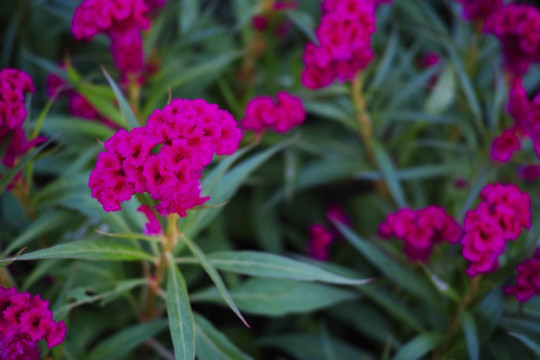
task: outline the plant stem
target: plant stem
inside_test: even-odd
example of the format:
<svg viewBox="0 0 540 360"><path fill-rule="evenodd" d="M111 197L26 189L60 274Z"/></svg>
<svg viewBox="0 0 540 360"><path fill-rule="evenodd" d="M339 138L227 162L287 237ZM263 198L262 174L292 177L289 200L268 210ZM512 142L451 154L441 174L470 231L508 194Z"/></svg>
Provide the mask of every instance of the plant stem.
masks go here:
<svg viewBox="0 0 540 360"><path fill-rule="evenodd" d="M369 114L367 113L365 99L362 92L362 73L358 71L353 80L351 86L351 98L355 107L357 120L359 125L360 135L363 141L369 163L373 165L375 161L373 147L373 134L372 123Z"/></svg>

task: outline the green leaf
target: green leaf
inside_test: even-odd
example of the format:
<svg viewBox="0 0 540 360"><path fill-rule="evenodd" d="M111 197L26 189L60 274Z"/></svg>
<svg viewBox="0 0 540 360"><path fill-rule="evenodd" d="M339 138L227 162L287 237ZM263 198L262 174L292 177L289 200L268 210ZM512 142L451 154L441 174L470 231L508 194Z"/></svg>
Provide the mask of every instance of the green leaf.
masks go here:
<svg viewBox="0 0 540 360"><path fill-rule="evenodd" d="M127 124L129 129L132 129L138 126L137 120L129 104L122 93L120 89L114 80L110 76L107 72L103 66L102 71L109 84L113 91L120 107L121 113Z"/></svg>
<svg viewBox="0 0 540 360"><path fill-rule="evenodd" d="M443 341L444 335L440 333L424 333L419 335L410 341L406 344L397 352L393 358L393 360L414 360L421 359L423 356L436 347Z"/></svg>
<svg viewBox="0 0 540 360"><path fill-rule="evenodd" d="M252 314L270 316L281 316L292 313L307 313L332 306L348 300L354 300L359 296L353 292L321 284L281 279L253 278L232 289L230 293L232 297L242 311ZM192 301L206 301L222 303L220 298L214 288L192 295Z"/></svg>
<svg viewBox="0 0 540 360"><path fill-rule="evenodd" d="M201 360L249 360L253 358L245 354L232 343L226 336L213 326L210 322L200 315L195 313L194 315L196 335L197 358Z"/></svg>
<svg viewBox="0 0 540 360"><path fill-rule="evenodd" d="M148 339L156 335L166 328L167 324L167 320L157 320L151 322L135 325L116 334L103 341L89 354L85 358L89 360L101 360L105 359L109 360L122 359L143 342Z"/></svg>
<svg viewBox="0 0 540 360"><path fill-rule="evenodd" d="M533 351L536 356L540 357L540 343L536 342L525 336L520 334L514 333L509 333L510 336L514 337L520 341L524 344L531 350Z"/></svg>
<svg viewBox="0 0 540 360"><path fill-rule="evenodd" d="M179 25L180 35L183 35L189 32L197 22L199 14L198 0L181 0L179 10L179 19L180 27Z"/></svg>
<svg viewBox="0 0 540 360"><path fill-rule="evenodd" d="M303 12L287 10L285 12L286 15L297 28L313 43L318 46L319 44L318 38L316 37L315 33L313 20L309 14Z"/></svg>
<svg viewBox="0 0 540 360"><path fill-rule="evenodd" d="M56 259L73 259L96 260L135 261L142 260L154 260L152 256L144 251L128 245L110 240L81 240L57 245L44 249L22 255L16 260ZM0 262L8 261L10 259L2 259Z"/></svg>
<svg viewBox="0 0 540 360"><path fill-rule="evenodd" d="M389 156L381 144L374 142L375 157L376 161L379 168L391 193L399 208L407 207L407 203L400 183L395 169Z"/></svg>
<svg viewBox="0 0 540 360"><path fill-rule="evenodd" d="M437 80L435 87L428 98L425 107L425 111L429 114L441 114L453 104L456 94L456 82L454 73L449 65Z"/></svg>
<svg viewBox="0 0 540 360"><path fill-rule="evenodd" d="M169 263L169 267L167 285L167 309L169 320L169 324L171 335L173 341L176 359L179 360L195 359L195 336L194 321L189 298L185 281L181 273L169 253L167 257Z"/></svg>
<svg viewBox="0 0 540 360"><path fill-rule="evenodd" d="M369 282L372 280L359 280L347 278L337 275L309 264L304 263L281 256L267 253L252 251L225 251L209 254L208 257L210 263L218 269L222 270L246 275L262 277L288 279L302 281L319 281L328 283L348 285L361 285Z"/></svg>
<svg viewBox="0 0 540 360"><path fill-rule="evenodd" d="M406 289L411 293L434 304L438 304L438 296L431 285L421 280L414 273L392 260L386 255L375 245L361 238L350 229L341 223L333 220L334 224L343 235L358 251L364 255L366 259L388 277Z"/></svg>
<svg viewBox="0 0 540 360"><path fill-rule="evenodd" d="M398 49L398 43L399 37L397 31L393 31L389 38L384 54L378 67L373 80L370 84L370 88L378 88L392 71L391 67L396 53Z"/></svg>
<svg viewBox="0 0 540 360"><path fill-rule="evenodd" d="M462 312L461 317L462 327L464 334L467 346L469 357L470 360L478 360L480 355L479 341L478 339L477 328L473 316L468 312Z"/></svg>
<svg viewBox="0 0 540 360"><path fill-rule="evenodd" d="M241 314L237 306L233 300L218 272L216 270L199 247L190 239L184 236L180 237L189 248L193 254L198 260L216 286L221 296L233 311L247 327L250 327Z"/></svg>

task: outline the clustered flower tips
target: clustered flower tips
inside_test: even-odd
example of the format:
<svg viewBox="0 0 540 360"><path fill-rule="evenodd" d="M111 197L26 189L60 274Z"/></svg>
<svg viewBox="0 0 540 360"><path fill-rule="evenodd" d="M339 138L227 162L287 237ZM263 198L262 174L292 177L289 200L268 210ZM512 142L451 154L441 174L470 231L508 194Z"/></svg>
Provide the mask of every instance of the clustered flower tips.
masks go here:
<svg viewBox="0 0 540 360"><path fill-rule="evenodd" d="M277 102L271 97L263 96L252 99L246 106L245 115L241 123L243 128L247 130L253 130L260 133L266 130L271 129L280 133L284 133L288 131L293 127L302 124L306 117L306 112L300 98L291 95L281 90L276 96Z"/></svg>
<svg viewBox="0 0 540 360"><path fill-rule="evenodd" d="M36 343L42 340L45 340L49 349L63 342L66 331L65 323L62 321L56 323L53 319L53 315L49 308L49 303L41 299L39 295L31 297L29 293L18 293L15 288L7 289L0 286L0 358L4 360L36 360L40 358L40 353Z"/></svg>
<svg viewBox="0 0 540 360"><path fill-rule="evenodd" d="M158 203L156 209L162 215L176 213L186 217L186 210L202 204L210 198L201 198L200 194L201 190L199 182L203 168L210 163L214 155L230 155L236 151L242 134L231 114L201 99L191 100L175 99L162 110L155 110L149 118L146 126L132 129L129 133L122 129L105 142L105 151L99 154L95 169L91 173L89 183L94 198L98 199L105 211L117 211L121 209L121 203L128 200L136 193L148 192Z"/></svg>
<svg viewBox="0 0 540 360"><path fill-rule="evenodd" d="M530 197L527 193L521 192L517 186L513 185L492 184L485 187L480 194L482 201L476 209L467 212L464 222L464 235L462 239L463 248L462 253L465 259L469 261L467 273L471 278L482 273L492 272L498 268L498 258L505 251L506 242L516 240L520 235L523 228L529 229L531 225L531 202Z"/></svg>
<svg viewBox="0 0 540 360"><path fill-rule="evenodd" d="M484 30L497 36L502 46L504 65L507 71L516 76L520 76L526 73L531 63L540 61L540 27L540 11L532 5L510 4L502 7L486 19Z"/></svg>
<svg viewBox="0 0 540 360"><path fill-rule="evenodd" d="M404 251L411 261L419 261L423 262L427 261L435 244L445 241L454 244L458 243L461 237L462 232L458 223L450 216L446 212L443 208L436 206L430 206L421 210L401 209L395 213L389 214L384 222L380 224L379 229L380 236L385 239L396 237L401 239L405 242Z"/></svg>
<svg viewBox="0 0 540 360"><path fill-rule="evenodd" d="M305 87L314 89L328 86L337 78L341 81L351 80L357 72L365 68L373 58L373 52L370 45L371 35L376 31L375 4L373 0L366 1L362 0L325 0L322 4L323 16L320 24L316 31L317 36L320 46L311 43L307 44L303 57L305 65L301 78Z"/></svg>
<svg viewBox="0 0 540 360"><path fill-rule="evenodd" d="M456 0L463 5L463 15L466 19L474 21L480 20L484 20L494 13L503 6L503 0Z"/></svg>
<svg viewBox="0 0 540 360"><path fill-rule="evenodd" d="M535 295L540 295L540 248L536 250L533 258L526 260L517 267L518 274L515 285L510 286L505 288L505 293L510 296L511 295L515 296L518 301L525 302L531 299Z"/></svg>
<svg viewBox="0 0 540 360"><path fill-rule="evenodd" d="M28 142L23 126L24 121L27 115L27 111L25 105L25 93L33 93L35 90L31 77L24 72L16 69L4 69L0 71L0 143L2 143L11 135L11 140L5 153L2 159L2 163L10 168L14 167L17 158L25 153L31 148L45 140L42 136Z"/></svg>
<svg viewBox="0 0 540 360"><path fill-rule="evenodd" d="M122 75L124 82L131 75L139 76L144 69L144 57L141 30L149 27L149 21L147 15L149 7L144 0L86 0L75 10L71 30L77 40L90 40L99 33L107 33L111 39L111 49L115 63Z"/></svg>
<svg viewBox="0 0 540 360"><path fill-rule="evenodd" d="M308 255L312 258L320 261L324 261L328 260L329 254L328 252L330 244L333 242L334 238L332 232L327 229L324 225L320 224L314 224L309 227L309 231L310 235L308 245Z"/></svg>

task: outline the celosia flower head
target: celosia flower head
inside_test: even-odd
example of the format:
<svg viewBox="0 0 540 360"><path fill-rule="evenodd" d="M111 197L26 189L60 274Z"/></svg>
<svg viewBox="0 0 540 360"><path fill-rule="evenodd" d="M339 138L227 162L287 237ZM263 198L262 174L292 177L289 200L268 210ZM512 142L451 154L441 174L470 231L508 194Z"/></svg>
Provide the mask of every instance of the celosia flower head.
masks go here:
<svg viewBox="0 0 540 360"><path fill-rule="evenodd" d="M156 208L161 215L176 213L186 217L186 210L202 204L209 198L200 196L201 189L199 181L202 171L211 161L214 155L231 155L237 148L242 135L233 117L227 112L200 99L194 100L185 100L175 99L162 110L156 110L149 118L146 126L133 129L130 133L122 129L105 142L105 151L99 154L96 166L90 176L89 185L92 190L92 196L101 203L105 211L117 211L121 209L121 203L130 199L133 194L147 192L158 202Z"/></svg>
<svg viewBox="0 0 540 360"><path fill-rule="evenodd" d="M328 260L329 254L329 246L333 241L333 237L332 232L327 229L324 225L320 224L314 224L309 227L309 233L310 235L308 243L308 255L312 258L320 261L324 261Z"/></svg>
<svg viewBox="0 0 540 360"><path fill-rule="evenodd" d="M360 0L325 0L322 4L323 17L316 31L319 46L311 43L306 46L303 58L305 65L302 75L302 83L309 88L319 88L327 86L337 78L342 81L346 81L352 79L356 73L366 67L374 56L370 43L371 36L376 30L375 8L376 4L373 0L368 1Z"/></svg>
<svg viewBox="0 0 540 360"><path fill-rule="evenodd" d="M502 47L504 63L506 70L516 76L520 76L526 73L531 63L540 61L540 18L540 11L532 5L510 4L502 7L488 18L485 23L485 31L493 34L498 37Z"/></svg>
<svg viewBox="0 0 540 360"><path fill-rule="evenodd" d="M503 6L503 0L456 0L463 5L463 15L466 19L471 20L484 20Z"/></svg>
<svg viewBox="0 0 540 360"><path fill-rule="evenodd" d="M446 212L443 208L436 206L430 206L424 209L414 210L405 208L387 216L386 220L379 225L379 233L381 237L387 239L393 237L401 238L404 242L404 251L410 260L423 262L427 261L435 244L445 241L454 244L459 242L461 235L461 229L458 223L450 216Z"/></svg>
<svg viewBox="0 0 540 360"><path fill-rule="evenodd" d="M260 133L266 130L271 129L280 133L284 133L288 131L293 127L302 124L306 117L306 113L300 98L291 95L281 90L276 96L277 101L270 97L263 96L254 98L246 105L245 116L242 120L242 127L247 130L253 130Z"/></svg>
<svg viewBox="0 0 540 360"><path fill-rule="evenodd" d="M39 295L32 297L27 293L18 293L15 288L7 289L0 287L0 358L4 360L37 360L40 356L39 348L37 346L37 342L45 340L49 348L59 345L63 340L65 336L66 330L64 322L54 322L52 313L49 309L49 303L41 299Z"/></svg>
<svg viewBox="0 0 540 360"><path fill-rule="evenodd" d="M466 273L472 277L481 273L492 272L499 267L498 258L505 251L506 242L516 240L520 235L523 229L529 229L531 225L531 203L529 195L522 192L514 185L493 184L485 187L481 193L482 201L476 209L467 212L464 222L464 229L465 233L462 239L463 249L462 253L465 259L469 261L469 266Z"/></svg>
<svg viewBox="0 0 540 360"><path fill-rule="evenodd" d="M540 250L537 249L533 258L525 261L517 267L518 274L515 285L510 286L504 289L506 294L515 296L518 301L522 302L526 302L535 295L540 295Z"/></svg>
<svg viewBox="0 0 540 360"><path fill-rule="evenodd" d="M491 158L495 161L504 163L508 162L511 158L515 151L521 150L521 143L516 133L518 129L512 128L503 131L501 135L494 139L492 143L491 150Z"/></svg>

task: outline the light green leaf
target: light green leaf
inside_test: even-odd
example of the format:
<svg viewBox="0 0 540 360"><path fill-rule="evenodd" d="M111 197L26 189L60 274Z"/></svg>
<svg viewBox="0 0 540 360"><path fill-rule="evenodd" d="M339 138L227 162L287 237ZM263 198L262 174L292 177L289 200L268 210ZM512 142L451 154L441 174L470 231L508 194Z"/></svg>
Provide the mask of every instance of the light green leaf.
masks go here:
<svg viewBox="0 0 540 360"><path fill-rule="evenodd" d="M319 44L318 38L316 37L314 28L314 24L313 20L309 14L302 12L290 10L286 10L285 13L286 15L297 28L306 35L307 38L313 43L318 46Z"/></svg>
<svg viewBox="0 0 540 360"><path fill-rule="evenodd" d="M397 352L393 358L393 360L415 360L423 358L423 356L436 347L443 341L444 335L440 333L424 333L419 335L406 344Z"/></svg>
<svg viewBox="0 0 540 360"><path fill-rule="evenodd" d="M470 360L478 360L480 355L479 343L477 329L473 316L468 312L462 312L461 317L462 327L464 334L467 346L469 357Z"/></svg>
<svg viewBox="0 0 540 360"><path fill-rule="evenodd" d="M245 354L232 343L226 336L213 326L210 322L200 315L195 313L194 315L196 334L197 358L201 360L249 360L253 358Z"/></svg>
<svg viewBox="0 0 540 360"><path fill-rule="evenodd" d="M185 281L181 273L169 253L167 258L169 262L169 267L167 285L167 309L169 320L169 325L172 339L174 344L175 356L176 360L186 360L195 358L195 336L194 321L189 298Z"/></svg>
<svg viewBox="0 0 540 360"><path fill-rule="evenodd" d="M179 10L179 19L180 27L179 25L180 35L184 35L190 31L197 22L199 15L199 9L198 5L199 1L197 0L181 0Z"/></svg>
<svg viewBox="0 0 540 360"><path fill-rule="evenodd" d="M523 335L515 333L509 333L510 336L514 337L520 341L524 344L531 350L532 350L534 354L538 357L540 357L540 343L536 341L534 341L527 337Z"/></svg>
<svg viewBox="0 0 540 360"><path fill-rule="evenodd" d="M129 129L132 129L138 126L137 120L129 104L122 93L120 89L114 80L110 76L107 72L103 66L102 71L114 93L119 104L122 116L127 124Z"/></svg>
<svg viewBox="0 0 540 360"><path fill-rule="evenodd" d="M455 77L451 67L449 65L437 80L435 87L428 98L425 107L426 114L441 114L451 106L455 98L457 89Z"/></svg>
<svg viewBox="0 0 540 360"><path fill-rule="evenodd" d="M346 278L319 268L315 266L274 254L252 251L225 251L207 255L210 263L218 269L231 272L260 277L277 278L288 279L302 281L319 281L328 283L350 285L361 285L367 283L372 280L361 280Z"/></svg>
<svg viewBox="0 0 540 360"><path fill-rule="evenodd" d="M377 164L390 191L399 208L407 207L406 199L395 169L391 159L387 153L382 145L378 143L374 143L375 157Z"/></svg>

